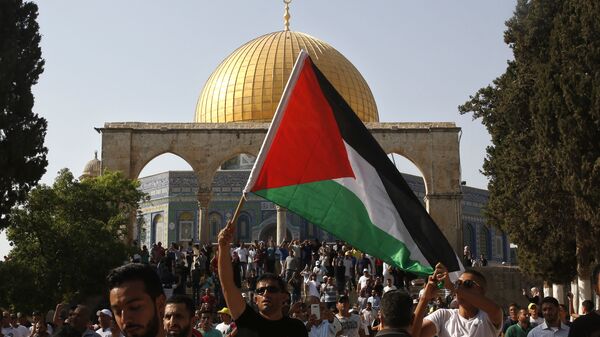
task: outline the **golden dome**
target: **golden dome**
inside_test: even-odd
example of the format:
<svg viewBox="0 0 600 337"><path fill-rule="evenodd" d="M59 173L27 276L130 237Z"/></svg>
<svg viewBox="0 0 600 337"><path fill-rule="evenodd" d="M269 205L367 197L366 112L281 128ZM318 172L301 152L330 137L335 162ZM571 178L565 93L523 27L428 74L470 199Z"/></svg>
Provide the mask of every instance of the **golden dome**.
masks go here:
<svg viewBox="0 0 600 337"><path fill-rule="evenodd" d="M365 80L356 68L340 53L325 42L300 32L280 31L261 36L245 44L236 50L222 62L209 78L203 89L196 107L195 122L206 123L249 121L267 122L272 119L296 59L301 49L305 49L316 64L363 122L375 122L379 120L377 109L373 96Z"/></svg>

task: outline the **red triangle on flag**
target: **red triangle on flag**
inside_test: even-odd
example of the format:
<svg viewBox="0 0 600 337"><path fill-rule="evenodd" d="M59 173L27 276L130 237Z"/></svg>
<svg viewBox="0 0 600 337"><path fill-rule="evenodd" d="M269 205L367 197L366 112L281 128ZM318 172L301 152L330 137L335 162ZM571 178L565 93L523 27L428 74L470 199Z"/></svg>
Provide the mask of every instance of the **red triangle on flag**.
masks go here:
<svg viewBox="0 0 600 337"><path fill-rule="evenodd" d="M314 65L308 56L306 57L300 73L289 94L286 108L282 112L283 116L271 144L257 179L250 191L254 191L345 177L354 177L345 146L331 107L321 88L319 81L313 69Z"/></svg>

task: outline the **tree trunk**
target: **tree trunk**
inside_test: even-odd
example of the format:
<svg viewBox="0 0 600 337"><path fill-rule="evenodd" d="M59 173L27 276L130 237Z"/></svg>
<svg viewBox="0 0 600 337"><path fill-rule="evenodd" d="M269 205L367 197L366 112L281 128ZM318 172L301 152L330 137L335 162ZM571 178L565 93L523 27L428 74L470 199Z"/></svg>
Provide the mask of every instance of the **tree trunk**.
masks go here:
<svg viewBox="0 0 600 337"><path fill-rule="evenodd" d="M589 242L588 238L589 232L584 224L578 224L575 231L576 235L576 251L577 261L578 283L577 290L578 288L579 306L581 309L582 302L586 300L593 299L593 296L591 286L591 279L590 281L591 273L590 267L591 261L591 252L593 247L587 247L585 243Z"/></svg>
<svg viewBox="0 0 600 337"><path fill-rule="evenodd" d="M552 297L553 295L553 291L551 282L547 281L544 281L543 288L543 297L548 297L548 296Z"/></svg>
<svg viewBox="0 0 600 337"><path fill-rule="evenodd" d="M579 301L578 282L578 278L576 277L571 283L571 292L573 295L573 304L575 312L575 313L579 313Z"/></svg>
<svg viewBox="0 0 600 337"><path fill-rule="evenodd" d="M560 304L565 304L564 287L562 284L553 284L552 286L553 290L553 294L556 299L558 300Z"/></svg>

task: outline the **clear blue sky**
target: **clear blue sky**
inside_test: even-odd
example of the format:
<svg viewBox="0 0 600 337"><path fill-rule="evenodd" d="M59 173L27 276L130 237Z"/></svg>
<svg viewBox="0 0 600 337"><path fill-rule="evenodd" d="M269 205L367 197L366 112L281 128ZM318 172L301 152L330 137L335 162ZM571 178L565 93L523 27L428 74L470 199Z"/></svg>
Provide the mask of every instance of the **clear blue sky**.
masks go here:
<svg viewBox="0 0 600 337"><path fill-rule="evenodd" d="M45 70L35 88L35 111L48 120L47 146L49 163L43 183L51 184L58 170L67 167L78 177L86 163L101 146L101 137L93 130L107 122L125 121L166 122L193 122L196 101L208 77L221 61L239 46L258 36L283 29L283 2L274 0L234 1L168 1L62 0L58 1L38 1L43 55L46 61ZM501 74L512 54L503 41L504 23L512 14L517 0L407 1L390 0L368 1L344 0L296 0L291 3L291 29L303 32L326 41L348 58L364 76L374 95L382 121L452 121L462 128L461 151L462 177L471 186L485 188L488 182L480 172L490 137L480 122L458 114L457 106L465 102L469 96ZM165 158L152 161L143 173L189 168L184 162ZM2 234L0 240L0 257L9 249Z"/></svg>

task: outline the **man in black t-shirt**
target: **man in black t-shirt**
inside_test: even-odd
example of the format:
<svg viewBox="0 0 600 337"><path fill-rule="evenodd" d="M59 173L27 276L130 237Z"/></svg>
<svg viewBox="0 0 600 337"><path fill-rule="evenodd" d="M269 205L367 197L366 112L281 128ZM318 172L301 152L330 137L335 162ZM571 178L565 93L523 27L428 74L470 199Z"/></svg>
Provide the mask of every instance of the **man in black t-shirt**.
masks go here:
<svg viewBox="0 0 600 337"><path fill-rule="evenodd" d="M599 310L594 310L584 316L581 316L574 321L571 326L569 334L569 337L600 337L600 314ZM600 296L600 265L597 265L594 269L592 275L592 282L596 295Z"/></svg>
<svg viewBox="0 0 600 337"><path fill-rule="evenodd" d="M292 318L284 317L282 307L288 297L285 282L277 275L268 273L262 274L257 280L254 300L258 308L258 313L251 308L243 298L240 290L233 281L233 270L229 251L235 230L235 226L230 220L218 236L219 253L218 258L218 271L224 297L232 317L237 325L237 337L252 336L268 337L272 336L283 337L308 337L308 332L302 321Z"/></svg>
<svg viewBox="0 0 600 337"><path fill-rule="evenodd" d="M378 332L376 336L379 337L385 336L390 337L411 337L408 331L410 326L413 314L412 309L413 304L410 296L405 290L391 290L384 295L381 301L380 324L383 329Z"/></svg>
<svg viewBox="0 0 600 337"><path fill-rule="evenodd" d="M509 306L508 312L509 314L505 321L504 321L502 329L502 334L504 335L509 327L513 325L518 323L518 316L519 308L518 304L514 303L510 303Z"/></svg>

